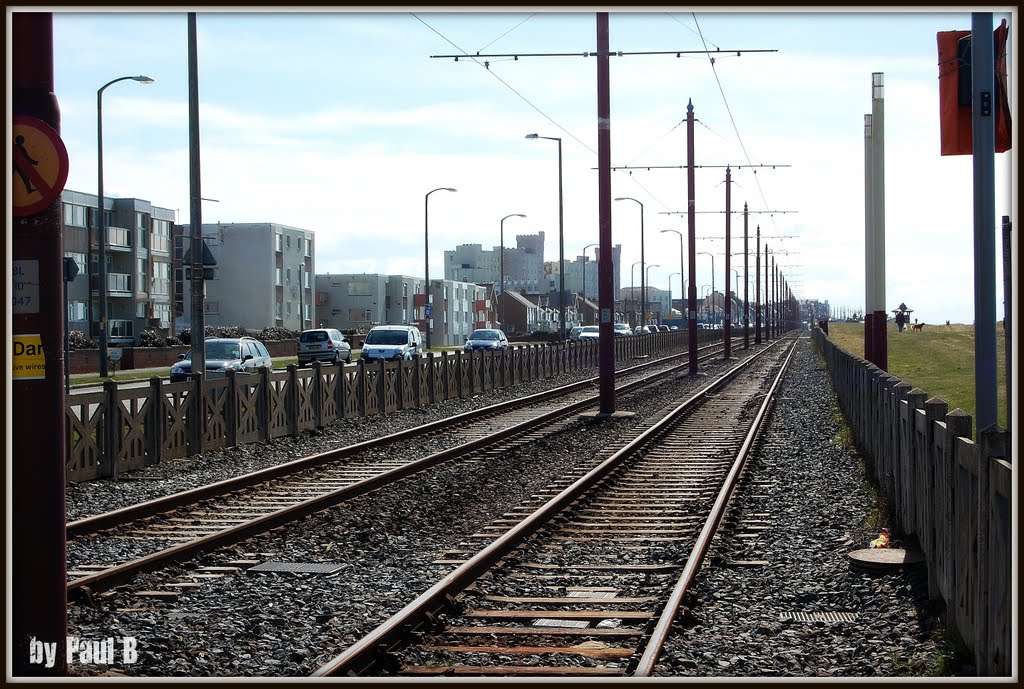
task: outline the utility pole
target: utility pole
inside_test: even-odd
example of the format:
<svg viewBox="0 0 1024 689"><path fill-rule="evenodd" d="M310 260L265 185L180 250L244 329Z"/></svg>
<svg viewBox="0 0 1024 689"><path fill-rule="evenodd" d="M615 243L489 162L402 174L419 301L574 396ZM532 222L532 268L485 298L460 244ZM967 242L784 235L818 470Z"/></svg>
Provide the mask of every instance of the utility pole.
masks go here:
<svg viewBox="0 0 1024 689"><path fill-rule="evenodd" d="M755 322L755 344L760 344L762 340L761 329L761 313L760 290L760 228L757 224L756 229L755 258Z"/></svg>
<svg viewBox="0 0 1024 689"><path fill-rule="evenodd" d="M748 273L748 258L749 254L748 239L748 207L746 202L744 202L743 216L744 230L744 275L743 279L744 293L744 317L743 321L744 331L744 350L749 349L749 299L748 282L749 278Z"/></svg>
<svg viewBox="0 0 1024 689"><path fill-rule="evenodd" d="M725 183L726 183L725 196L726 213L725 234L725 294L724 317L724 359L730 358L731 348L731 327L730 323L731 313L731 301L728 294L731 252L731 170L727 165Z"/></svg>
<svg viewBox="0 0 1024 689"><path fill-rule="evenodd" d="M193 377L205 374L205 329L204 310L205 306L202 225L202 205L200 175L200 138L196 12L188 12L187 19L189 113L190 218L190 243L191 265L190 289L191 329L191 369ZM192 432L197 440L202 432L201 424L193 424Z"/></svg>
<svg viewBox="0 0 1024 689"><path fill-rule="evenodd" d="M601 12L596 14L597 74L597 95L599 224L598 287L599 311L599 413L603 416L609 416L615 413L614 297L612 246L610 150L610 89L608 12Z"/></svg>
<svg viewBox="0 0 1024 689"><path fill-rule="evenodd" d="M60 138L60 111L54 90L52 12L14 12L12 16L11 102L14 174L9 189L13 219L11 229L11 334L11 454L8 460L11 483L10 619L8 655L12 677L66 675L66 603L65 424L63 374L63 246L60 194L66 181L68 165L66 150Z"/></svg>
<svg viewBox="0 0 1024 689"><path fill-rule="evenodd" d="M696 375L698 354L697 349L696 296L696 254L695 213L694 124L692 98L687 104L687 174L688 242L689 250L687 271L689 283L687 292L688 302L688 367L689 375Z"/></svg>

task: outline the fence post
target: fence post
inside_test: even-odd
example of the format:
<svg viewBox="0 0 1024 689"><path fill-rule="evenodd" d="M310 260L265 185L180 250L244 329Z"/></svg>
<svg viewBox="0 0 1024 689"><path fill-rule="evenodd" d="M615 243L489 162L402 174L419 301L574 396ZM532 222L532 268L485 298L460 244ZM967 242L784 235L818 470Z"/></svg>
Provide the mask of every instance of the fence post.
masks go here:
<svg viewBox="0 0 1024 689"><path fill-rule="evenodd" d="M993 568L990 558L989 532L993 506L990 491L990 480L992 465L997 459L1007 458L1007 433L996 425L986 429L978 431L979 451L978 471L979 475L978 496L977 573L976 597L973 603L977 611L977 627L978 637L977 650L979 675L991 675L994 663L991 652L992 640L989 636L991 611L989 596L991 588L990 578Z"/></svg>
<svg viewBox="0 0 1024 689"><path fill-rule="evenodd" d="M295 364L289 364L287 367L287 386L285 398L286 402L286 411L288 419L288 425L287 434L293 437L298 435L298 418L297 369Z"/></svg>
<svg viewBox="0 0 1024 689"><path fill-rule="evenodd" d="M205 377L203 373L192 373L193 392L190 398L192 405L190 414L191 440L190 454L197 454L203 452L204 448L206 419L205 414Z"/></svg>
<svg viewBox="0 0 1024 689"><path fill-rule="evenodd" d="M919 471L917 464L917 446L916 421L918 408L923 410L927 394L924 390L914 387L906 393L907 409L907 423L903 428L904 442L902 446L905 452L903 459L904 467L905 505L902 509L907 532L916 534L920 537L919 528L921 524L918 516L920 512L919 502L924 498L920 492Z"/></svg>
<svg viewBox="0 0 1024 689"><path fill-rule="evenodd" d="M946 440L944 458L945 485L944 513L941 517L941 523L946 526L944 530L944 550L946 558L944 589L947 595L946 601L947 625L956 628L957 609L956 602L958 593L956 589L957 576L956 569L956 555L954 551L956 539L956 517L958 510L955 500L957 472L956 461L956 446L957 438L962 437L970 438L972 431L972 417L963 410L958 408L946 415Z"/></svg>
<svg viewBox="0 0 1024 689"><path fill-rule="evenodd" d="M436 376L434 354L431 352L426 353L427 363L427 384L429 388L428 397L430 404L436 403Z"/></svg>
<svg viewBox="0 0 1024 689"><path fill-rule="evenodd" d="M237 446L238 407L237 400L236 371L232 370L227 370L226 375L228 383L228 388L225 413L226 437L226 441L229 448Z"/></svg>
<svg viewBox="0 0 1024 689"><path fill-rule="evenodd" d="M162 455L166 415L164 411L164 399L162 391L162 378L154 376L150 378L150 393L151 413L147 426L148 453L149 459L146 464L155 464L162 461Z"/></svg>
<svg viewBox="0 0 1024 689"><path fill-rule="evenodd" d="M120 404L117 391L117 382L110 380L105 380L103 386L105 411L102 430L104 451L103 456L105 460L101 466L100 476L107 478L116 478L118 471L118 459L120 448Z"/></svg>
<svg viewBox="0 0 1024 689"><path fill-rule="evenodd" d="M312 368L314 373L311 394L311 403L313 407L314 423L314 428L318 429L323 427L322 388L322 363L318 360L312 361ZM344 365L342 362L338 367L340 373Z"/></svg>
<svg viewBox="0 0 1024 689"><path fill-rule="evenodd" d="M934 397L925 402L926 428L925 443L926 447L924 472L926 476L926 500L923 506L923 518L924 532L921 537L922 546L926 554L928 563L928 598L934 600L940 597L938 558L939 553L938 542L940 530L946 528L941 520L939 507L942 503L939 494L941 479L936 473L942 465L941 458L937 457L936 439L936 424L945 419L948 409L947 403L940 398Z"/></svg>
<svg viewBox="0 0 1024 689"><path fill-rule="evenodd" d="M361 357L357 363L358 369L356 379L358 403L358 413L360 417L365 418L366 414L366 397L365 393L366 385L366 365L365 360Z"/></svg>
<svg viewBox="0 0 1024 689"><path fill-rule="evenodd" d="M258 369L258 374L260 378L258 396L258 405L257 414L259 419L260 425L259 437L261 441L266 441L271 437L270 426L272 414L271 413L272 404L271 399L271 368L263 366Z"/></svg>

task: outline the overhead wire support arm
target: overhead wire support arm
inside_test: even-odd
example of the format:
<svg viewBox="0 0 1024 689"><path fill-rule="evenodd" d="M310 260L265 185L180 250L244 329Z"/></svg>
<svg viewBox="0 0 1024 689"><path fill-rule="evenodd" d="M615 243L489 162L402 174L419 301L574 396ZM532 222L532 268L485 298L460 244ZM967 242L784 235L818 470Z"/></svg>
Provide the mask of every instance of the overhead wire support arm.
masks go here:
<svg viewBox="0 0 1024 689"><path fill-rule="evenodd" d="M755 165L696 165L694 169L711 168L729 168L738 170L748 168L788 168L793 166L789 164L759 164ZM666 169L687 169L687 165L644 165L630 166L613 166L611 170L643 170Z"/></svg>
<svg viewBox="0 0 1024 689"><path fill-rule="evenodd" d="M675 55L679 57L685 54L719 54L734 53L738 58L743 53L769 53L778 52L778 49L760 49L720 50L680 50L658 51L609 51L607 55L618 57L638 55ZM435 59L453 59L457 62L459 58L512 58L517 61L520 57L595 57L600 54L596 51L582 51L584 52L561 53L520 53L486 54L434 55L429 56Z"/></svg>

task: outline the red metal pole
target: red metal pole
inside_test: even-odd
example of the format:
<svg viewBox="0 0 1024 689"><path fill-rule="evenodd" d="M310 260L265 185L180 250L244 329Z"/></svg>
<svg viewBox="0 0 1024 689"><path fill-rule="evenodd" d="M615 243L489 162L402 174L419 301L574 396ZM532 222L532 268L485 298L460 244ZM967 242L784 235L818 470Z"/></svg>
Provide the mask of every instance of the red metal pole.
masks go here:
<svg viewBox="0 0 1024 689"><path fill-rule="evenodd" d="M692 99L688 102L687 111L687 185L688 207L688 242L689 246L688 269L689 276L688 297L688 340L689 374L693 375L697 373L697 334L696 311L696 273L695 206L694 121Z"/></svg>
<svg viewBox="0 0 1024 689"><path fill-rule="evenodd" d="M760 344L762 340L761 327L761 312L760 289L760 229L758 224L756 231L755 256L755 272L755 344Z"/></svg>
<svg viewBox="0 0 1024 689"><path fill-rule="evenodd" d="M724 358L729 359L731 352L731 341L731 301L728 293L731 252L731 170L727 165L726 174L725 202L726 206L725 221L725 294L724 317Z"/></svg>
<svg viewBox="0 0 1024 689"><path fill-rule="evenodd" d="M744 206L744 275L743 279L744 293L744 316L743 320L744 332L744 349L749 349L749 317L750 311L749 307L748 274L748 259L749 255L748 238L748 207L745 201Z"/></svg>
<svg viewBox="0 0 1024 689"><path fill-rule="evenodd" d="M610 122L609 40L608 13L599 12L596 16L597 38L597 79L599 218L598 292L600 313L599 322L599 414L611 414L615 412L615 393L614 370L615 364L614 341L614 292L612 252Z"/></svg>
<svg viewBox="0 0 1024 689"><path fill-rule="evenodd" d="M10 458L12 506L11 592L12 608L11 668L13 676L61 676L65 675L66 639L65 440L63 369L63 251L60 197L35 214L13 217L12 240L12 266L23 275L34 278L37 296L11 314L13 335L35 335L43 348L43 378L12 377L12 454ZM39 119L60 134L60 116L53 80L52 14L43 12L15 12L12 16L12 115Z"/></svg>

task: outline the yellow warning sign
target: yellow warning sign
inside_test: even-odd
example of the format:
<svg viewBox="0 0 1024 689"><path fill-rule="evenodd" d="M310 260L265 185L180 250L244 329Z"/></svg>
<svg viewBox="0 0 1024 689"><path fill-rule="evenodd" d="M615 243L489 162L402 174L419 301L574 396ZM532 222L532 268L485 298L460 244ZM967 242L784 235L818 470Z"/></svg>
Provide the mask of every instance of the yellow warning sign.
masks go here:
<svg viewBox="0 0 1024 689"><path fill-rule="evenodd" d="M40 334L23 334L21 335L13 335L13 355L12 380L22 380L45 379L45 358Z"/></svg>

